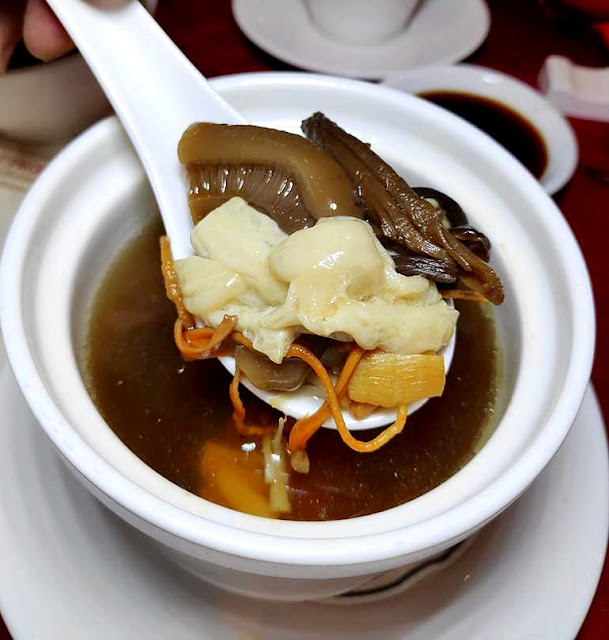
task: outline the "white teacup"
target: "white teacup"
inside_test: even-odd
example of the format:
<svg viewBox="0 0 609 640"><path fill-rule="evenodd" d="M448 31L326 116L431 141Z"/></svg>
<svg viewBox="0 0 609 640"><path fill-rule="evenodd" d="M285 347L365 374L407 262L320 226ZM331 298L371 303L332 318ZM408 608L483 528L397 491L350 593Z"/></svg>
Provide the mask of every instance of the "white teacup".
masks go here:
<svg viewBox="0 0 609 640"><path fill-rule="evenodd" d="M331 39L357 45L377 44L396 36L404 30L423 0L305 0L310 15L314 24Z"/></svg>

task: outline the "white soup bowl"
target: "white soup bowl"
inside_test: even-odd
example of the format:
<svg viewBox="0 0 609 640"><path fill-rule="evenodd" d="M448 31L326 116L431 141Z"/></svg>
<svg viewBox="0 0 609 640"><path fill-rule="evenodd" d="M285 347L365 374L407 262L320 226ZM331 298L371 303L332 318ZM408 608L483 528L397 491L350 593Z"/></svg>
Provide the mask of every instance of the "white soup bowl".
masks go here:
<svg viewBox="0 0 609 640"><path fill-rule="evenodd" d="M116 119L105 119L81 135L53 161L27 195L7 239L1 270L0 314L9 359L24 396L61 457L84 484L113 511L153 539L160 548L195 573L220 586L252 596L288 600L324 598L357 588L380 574L423 561L467 538L503 511L533 482L566 437L588 383L594 344L594 313L590 283L579 247L559 210L528 172L503 149L466 122L422 100L391 89L352 80L297 73L235 75L214 80L214 87L253 123L298 132L301 120L318 110L367 142L413 184L433 186L453 196L468 214L472 223L490 236L494 246L492 263L504 280L507 301L494 312L503 354L503 397L498 424L491 438L465 467L435 489L406 504L375 514L341 521L305 522L273 520L235 512L182 490L145 465L118 438L98 413L83 383L78 356L85 334L89 305L106 270L121 247L157 214L142 166Z"/></svg>

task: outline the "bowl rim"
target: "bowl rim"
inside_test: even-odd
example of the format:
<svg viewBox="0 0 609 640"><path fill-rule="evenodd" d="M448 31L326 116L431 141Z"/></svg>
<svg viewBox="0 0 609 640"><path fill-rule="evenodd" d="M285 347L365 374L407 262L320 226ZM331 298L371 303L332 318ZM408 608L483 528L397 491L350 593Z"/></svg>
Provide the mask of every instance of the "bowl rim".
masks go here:
<svg viewBox="0 0 609 640"><path fill-rule="evenodd" d="M426 91L451 91L478 96L501 103L522 116L534 127L544 140L548 156L547 164L539 181L544 189L550 194L554 194L566 184L573 174L577 166L579 154L577 139L569 122L557 108L536 88L517 78L501 71L480 65L468 63L460 63L452 65L438 64L415 68L389 75L382 80L382 85L415 94Z"/></svg>
<svg viewBox="0 0 609 640"><path fill-rule="evenodd" d="M285 537L280 530L296 523L285 521L264 533L244 532L240 529L237 543L228 533L237 528L188 513L164 502L126 478L102 459L70 426L56 407L38 374L34 360L29 352L18 305L21 293L19 265L23 266L26 254L19 246L19 236L27 232L28 210L35 210L38 202L53 185L62 165L96 139L103 139L109 128L118 126L116 118L109 118L88 129L74 141L48 166L25 199L7 238L0 277L0 312L8 356L25 397L50 438L75 469L88 479L86 463L93 461L110 473L94 484L97 490L150 525L185 541L233 555L287 565L361 565L389 560L444 544L446 540L457 540L466 533L490 520L522 493L550 460L566 436L583 397L589 378L594 348L594 330L589 333L579 332L574 342L568 380L572 393L562 395L544 430L517 460L498 478L470 499L436 516L408 526L408 537L400 527L385 532L359 535L356 525L353 535L338 539ZM419 100L392 89L355 80L297 72L257 72L220 77L211 82L219 90L238 84L269 84L289 87L293 83L331 84L342 89L377 92L390 100ZM572 311L576 326L594 327L594 310L591 285L581 251L565 219L559 214L554 222L554 232L569 247L574 259L573 279L579 283L578 298L584 302ZM58 435L59 429L73 432L81 458L75 455L75 450L67 451ZM538 188L535 198L548 208L548 197ZM462 123L470 135L481 136L480 132L467 123ZM332 522L309 523L321 529ZM55 424L53 429L47 428L49 419Z"/></svg>

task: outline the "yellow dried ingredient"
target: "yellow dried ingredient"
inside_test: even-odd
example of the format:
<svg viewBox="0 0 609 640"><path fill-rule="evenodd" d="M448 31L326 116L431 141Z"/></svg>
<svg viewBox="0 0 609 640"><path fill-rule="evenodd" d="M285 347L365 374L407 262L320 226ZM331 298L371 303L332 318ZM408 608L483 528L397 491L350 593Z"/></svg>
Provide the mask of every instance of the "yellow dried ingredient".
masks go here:
<svg viewBox="0 0 609 640"><path fill-rule="evenodd" d="M201 496L228 507L244 513L271 518L277 518L277 513L271 509L268 494L268 486L264 478L264 461L259 452L248 452L238 451L216 442L210 441L204 446L200 467L202 479Z"/></svg>
<svg viewBox="0 0 609 640"><path fill-rule="evenodd" d="M349 382L348 393L350 399L358 402L390 408L411 403L424 398L440 396L444 390L445 380L444 360L441 355L431 354L419 354L405 355L377 351L365 353Z"/></svg>

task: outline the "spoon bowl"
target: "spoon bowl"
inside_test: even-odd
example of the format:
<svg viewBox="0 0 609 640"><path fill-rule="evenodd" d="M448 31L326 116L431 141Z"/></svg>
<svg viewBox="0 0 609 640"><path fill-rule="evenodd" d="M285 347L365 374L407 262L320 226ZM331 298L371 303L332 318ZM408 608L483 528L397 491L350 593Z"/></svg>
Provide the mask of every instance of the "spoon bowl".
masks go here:
<svg viewBox="0 0 609 640"><path fill-rule="evenodd" d="M261 390L253 385L245 376L241 382L248 390L274 408L296 419L304 418L316 412L324 402L325 396L318 387L306 383L296 390L287 392ZM353 431L371 429L381 427L394 422L397 416L395 409L389 409L378 407L368 416L360 419L356 418L348 411L343 411L343 417L348 430ZM449 369L454 353L456 339L454 334L449 343L438 352L443 356L445 372ZM230 373L235 373L235 359L231 357L222 357L218 359ZM423 406L429 399L421 399L409 405L409 415ZM322 426L328 428L337 428L331 416ZM449 306L454 306L450 300Z"/></svg>
<svg viewBox="0 0 609 640"><path fill-rule="evenodd" d="M171 246L173 258L177 260L193 254L190 237L193 225L186 198L184 171L178 160L176 150L183 132L194 122L202 121L229 124L243 124L246 120L211 87L205 78L173 43L139 2L131 1L114 10L103 10L80 0L49 0L49 4L72 38L107 96L137 152L151 184ZM290 393L267 392L256 387L244 377L243 384L258 397L291 417L301 418L314 413L323 401L317 389L309 385ZM395 420L396 411L379 409L360 421L344 411L345 422L350 429L361 430L383 426ZM455 335L443 350L446 372L451 363L455 340ZM233 357L224 357L219 359L228 371L234 374L236 365ZM427 401L422 399L409 407L410 414ZM323 426L336 427L331 418Z"/></svg>

